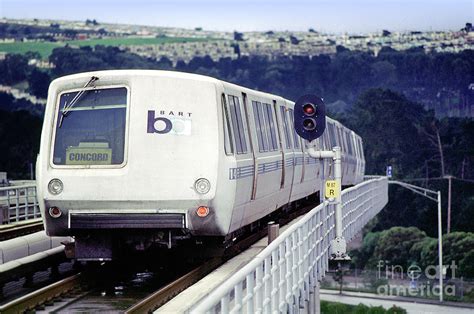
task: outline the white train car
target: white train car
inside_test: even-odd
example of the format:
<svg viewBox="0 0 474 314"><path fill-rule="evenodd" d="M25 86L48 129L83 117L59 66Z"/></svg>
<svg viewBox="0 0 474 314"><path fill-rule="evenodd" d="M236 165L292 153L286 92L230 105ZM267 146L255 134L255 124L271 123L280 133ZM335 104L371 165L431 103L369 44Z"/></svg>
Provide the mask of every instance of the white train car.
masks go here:
<svg viewBox="0 0 474 314"><path fill-rule="evenodd" d="M111 259L118 248L125 243L143 247L156 243L171 245L177 240L193 237L231 237L235 233L278 209L318 191L324 170L326 177L330 174L330 165L309 157L306 151L308 144L297 136L293 128L293 103L281 97L249 89L204 76L177 72L144 70L112 70L71 75L54 80L50 86L37 165L38 196L46 231L51 236L74 236L76 241L76 257L80 259ZM336 145L341 146L343 155L343 185L352 185L361 181L364 171L364 161L361 137L328 117L326 133L315 143L321 148L328 149Z"/></svg>

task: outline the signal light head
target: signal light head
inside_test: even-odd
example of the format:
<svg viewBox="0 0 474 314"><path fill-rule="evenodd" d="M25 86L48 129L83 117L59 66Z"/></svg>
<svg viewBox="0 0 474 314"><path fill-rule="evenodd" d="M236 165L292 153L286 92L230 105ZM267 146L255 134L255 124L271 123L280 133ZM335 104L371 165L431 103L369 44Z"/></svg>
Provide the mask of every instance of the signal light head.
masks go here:
<svg viewBox="0 0 474 314"><path fill-rule="evenodd" d="M312 103L308 103L303 106L303 110L305 114L311 116L315 114L316 113L316 109L314 105Z"/></svg>
<svg viewBox="0 0 474 314"><path fill-rule="evenodd" d="M296 133L304 139L310 141L310 142L322 136L326 126L325 105L322 99L316 95L308 94L300 97L296 102L294 106L294 125Z"/></svg>
<svg viewBox="0 0 474 314"><path fill-rule="evenodd" d="M307 131L312 131L316 129L316 121L312 118L307 118L303 120L303 128Z"/></svg>

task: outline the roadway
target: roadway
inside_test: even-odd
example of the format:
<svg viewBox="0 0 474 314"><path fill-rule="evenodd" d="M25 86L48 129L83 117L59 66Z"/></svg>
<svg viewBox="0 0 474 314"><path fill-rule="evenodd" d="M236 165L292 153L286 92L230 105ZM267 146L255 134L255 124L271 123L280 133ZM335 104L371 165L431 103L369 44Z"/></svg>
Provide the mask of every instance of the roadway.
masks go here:
<svg viewBox="0 0 474 314"><path fill-rule="evenodd" d="M387 309L395 305L406 310L408 314L447 314L445 313L454 314L474 313L474 305L470 306L466 304L466 307L460 307L464 304L461 303L453 305L453 302L449 302L450 305L439 305L433 300L423 300L417 299L413 301L406 300L409 298L380 296L375 294L355 292L343 292L343 295L339 295L338 291L321 289L320 292L320 299L325 301L338 302L346 304L357 305L361 303L368 306L381 306Z"/></svg>

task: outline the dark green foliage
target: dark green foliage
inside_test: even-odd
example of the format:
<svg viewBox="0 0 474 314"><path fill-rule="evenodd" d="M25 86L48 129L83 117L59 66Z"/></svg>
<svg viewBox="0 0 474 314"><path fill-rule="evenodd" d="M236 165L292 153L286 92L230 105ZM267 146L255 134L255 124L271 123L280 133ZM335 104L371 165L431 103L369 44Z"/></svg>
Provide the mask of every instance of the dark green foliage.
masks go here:
<svg viewBox="0 0 474 314"><path fill-rule="evenodd" d="M29 112L23 111L8 112L0 109L0 150L3 154L0 154L0 169L8 171L9 178L29 178L30 163L35 163L37 154L39 150L40 136L41 132L42 120L40 117L32 115Z"/></svg>
<svg viewBox="0 0 474 314"><path fill-rule="evenodd" d="M384 48L377 57L365 52L351 51L339 46L336 56L321 55L310 58L306 56L278 57L270 59L263 56L246 56L233 60L225 57L215 62L208 57L195 57L189 63L179 62L175 70L212 74L217 78L252 88L278 94L290 99L295 99L305 93L315 93L321 95L328 104L340 100L349 103L354 103L360 94L368 88L378 87L387 88L401 92L410 99L430 108L436 108L437 112L446 114L450 109L465 111L471 96L467 85L474 80L474 51L468 50L455 54L446 53L440 54L426 54L417 50L403 52ZM49 59L56 64L55 76L92 70L126 68L141 68L158 69L169 68L148 59L124 52L114 47L103 47L97 46L93 49L56 48ZM450 100L453 93L460 96L459 108L441 108L441 102ZM455 106L451 102L448 107Z"/></svg>
<svg viewBox="0 0 474 314"><path fill-rule="evenodd" d="M462 276L469 278L474 278L474 233L460 232L451 232L453 233L443 235L443 256L444 263L450 265L454 260L458 268L456 270L455 277L458 278ZM436 265L438 256L438 244L436 239L433 239L428 245L424 247L421 253L420 264L424 267L431 265Z"/></svg>
<svg viewBox="0 0 474 314"><path fill-rule="evenodd" d="M379 240L381 232L368 232L363 239L362 246L358 249L351 252L352 263L355 267L359 269L363 269L372 255Z"/></svg>
<svg viewBox="0 0 474 314"><path fill-rule="evenodd" d="M0 62L0 83L7 85L12 85L25 80L28 72L28 60L25 56L18 54L7 54L5 59Z"/></svg>
<svg viewBox="0 0 474 314"><path fill-rule="evenodd" d="M28 76L29 90L31 94L37 97L46 99L45 98L47 97L47 93L48 89L51 79L48 73L41 71L36 68L34 68Z"/></svg>
<svg viewBox="0 0 474 314"><path fill-rule="evenodd" d="M321 301L320 310L322 314L368 314L366 313L375 314L403 314L407 313L405 309L395 306L395 305L388 309L387 310L380 306L376 307L372 307L362 304L354 305L350 305L337 302Z"/></svg>
<svg viewBox="0 0 474 314"><path fill-rule="evenodd" d="M69 47L59 48L55 48L49 59L55 66L52 72L56 76L61 76L74 73L99 70L116 69L159 69L159 63L139 56L121 51L118 47L106 46L97 46L93 49L90 47L86 46L79 49L74 49Z"/></svg>
<svg viewBox="0 0 474 314"><path fill-rule="evenodd" d="M15 99L12 95L2 92L0 92L0 110L7 111L17 111L24 110L29 112L35 115L40 116L44 113L44 109L43 105L35 105L29 101L23 98L19 99Z"/></svg>
<svg viewBox="0 0 474 314"><path fill-rule="evenodd" d="M414 160L423 160L426 154L427 143L419 131L429 116L420 105L411 102L405 97L389 90L379 89L370 89L362 94L347 115L344 122L362 136L364 143L364 151L367 163L366 172L372 174L383 174L387 165L393 166L395 176L405 178L410 175L419 176L420 166Z"/></svg>
<svg viewBox="0 0 474 314"><path fill-rule="evenodd" d="M414 227L395 227L379 232L366 234L362 246L358 249L351 252L354 257L353 262L357 268L377 269L377 264L379 260L388 261L390 265L400 265L406 270L410 265L415 264L424 269L429 266L438 264L438 239L426 236L426 233ZM449 277L459 278L462 276L466 278L474 278L474 233L470 232L450 232L452 233L443 235L443 260L445 265L451 265L454 260L456 266L455 273L452 273L452 267L449 268L448 273Z"/></svg>
<svg viewBox="0 0 474 314"><path fill-rule="evenodd" d="M408 268L410 257L410 250L414 244L426 238L426 233L414 227L393 227L389 229L382 231L375 247L373 255L370 263L374 268L379 260L385 260L390 261L390 264L395 265L400 265L404 267L404 269Z"/></svg>
<svg viewBox="0 0 474 314"><path fill-rule="evenodd" d="M346 114L339 114L338 118L345 124L354 129L363 138L366 163L366 173L375 174L384 174L387 165L392 165L394 179L404 179L442 176L441 160L435 132L439 132L443 150L445 174L452 174L459 177L474 178L474 123L471 119L445 118L439 121L429 112L424 111L420 106L410 101L405 97L392 91L383 89L370 89L362 94L357 101ZM431 236L435 236L437 232L437 223L436 204L405 189L394 186L389 189L389 199L398 201L391 202L382 210L374 230L382 230L395 226L416 226ZM459 231L474 231L474 199L474 184L454 180L452 189L455 196L452 201L452 208L457 212L452 217L452 229ZM428 186L423 182L419 182L432 190L442 190L442 208L447 209L447 179L438 181L430 181ZM443 209L443 221L446 221L446 211Z"/></svg>

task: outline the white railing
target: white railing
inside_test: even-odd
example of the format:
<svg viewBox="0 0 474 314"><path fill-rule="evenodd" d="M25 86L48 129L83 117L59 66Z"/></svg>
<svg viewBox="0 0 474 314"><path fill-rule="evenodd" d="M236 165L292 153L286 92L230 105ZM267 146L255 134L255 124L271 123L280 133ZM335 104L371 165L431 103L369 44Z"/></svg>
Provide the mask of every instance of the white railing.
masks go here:
<svg viewBox="0 0 474 314"><path fill-rule="evenodd" d="M191 308L191 313L263 313L288 312L292 313L304 307L306 302L311 302L310 297L313 293L318 281L321 280L328 268L329 252L329 242L335 237L334 216L334 206L326 202L314 208L301 219L286 230L275 240L271 243L250 262L200 301L195 307ZM361 228L384 207L388 200L388 181L384 176L364 182L342 192L343 235L348 240L352 239Z"/></svg>
<svg viewBox="0 0 474 314"><path fill-rule="evenodd" d="M36 184L27 184L25 185L19 185L0 188L0 224L6 224L23 220L31 219L41 217L36 195Z"/></svg>

